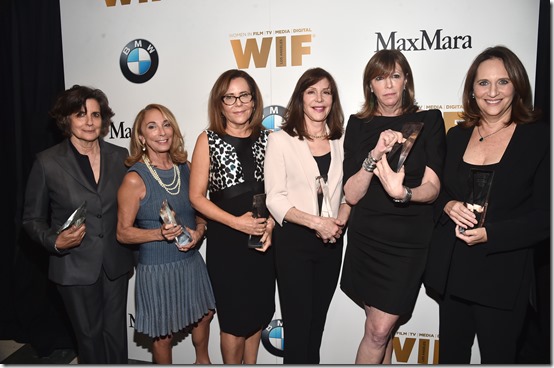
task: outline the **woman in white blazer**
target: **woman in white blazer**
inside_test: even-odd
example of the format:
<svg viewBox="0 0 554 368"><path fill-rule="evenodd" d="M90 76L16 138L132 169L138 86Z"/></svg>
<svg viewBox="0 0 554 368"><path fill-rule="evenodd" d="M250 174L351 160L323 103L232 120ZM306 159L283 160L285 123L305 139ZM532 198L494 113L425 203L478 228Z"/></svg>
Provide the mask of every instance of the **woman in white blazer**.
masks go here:
<svg viewBox="0 0 554 368"><path fill-rule="evenodd" d="M268 208L275 220L280 226L275 227L273 239L281 310L286 336L284 355L284 364L319 364L319 353L327 312L337 285L342 258L343 234L350 210L343 197L342 177L344 118L335 81L328 72L320 68L314 68L307 71L301 76L289 101L282 130L269 135L265 160L265 184Z"/></svg>

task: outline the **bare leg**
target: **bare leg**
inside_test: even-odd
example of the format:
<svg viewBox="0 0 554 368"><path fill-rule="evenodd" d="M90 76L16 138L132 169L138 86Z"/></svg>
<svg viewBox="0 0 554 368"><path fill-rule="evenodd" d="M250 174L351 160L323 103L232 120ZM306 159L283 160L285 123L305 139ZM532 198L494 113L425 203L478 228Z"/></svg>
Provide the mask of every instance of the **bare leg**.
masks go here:
<svg viewBox="0 0 554 368"><path fill-rule="evenodd" d="M222 356L224 364L243 364L243 357L245 349L245 338L237 336L224 332L220 332L221 348Z"/></svg>
<svg viewBox="0 0 554 368"><path fill-rule="evenodd" d="M393 337L391 332L391 335L387 344L383 361L383 364L392 364L392 360L393 346L392 341Z"/></svg>
<svg viewBox="0 0 554 368"><path fill-rule="evenodd" d="M245 343L244 359L244 364L248 364L252 365L257 363L258 351L260 343L261 335L261 330L260 330L248 337L247 336Z"/></svg>
<svg viewBox="0 0 554 368"><path fill-rule="evenodd" d="M366 319L364 329L364 335L359 346L356 358L356 364L382 364L384 361L385 351L390 340L391 334L400 316L390 314L366 305L365 307L366 315Z"/></svg>
<svg viewBox="0 0 554 368"><path fill-rule="evenodd" d="M154 363L159 364L172 364L172 335L167 335L169 336L160 337L153 340L152 350Z"/></svg>
<svg viewBox="0 0 554 368"><path fill-rule="evenodd" d="M196 325L192 330L192 342L195 349L196 357L195 364L211 364L209 356L208 347L210 331L210 323L213 318L214 312L210 310Z"/></svg>

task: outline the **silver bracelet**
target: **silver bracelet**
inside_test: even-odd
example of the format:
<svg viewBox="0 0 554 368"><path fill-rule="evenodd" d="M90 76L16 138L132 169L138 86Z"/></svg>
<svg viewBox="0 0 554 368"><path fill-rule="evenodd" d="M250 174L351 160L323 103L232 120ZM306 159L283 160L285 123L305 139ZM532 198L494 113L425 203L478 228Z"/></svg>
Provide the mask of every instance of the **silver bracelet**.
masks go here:
<svg viewBox="0 0 554 368"><path fill-rule="evenodd" d="M363 161L362 166L363 169L368 172L373 172L377 165L377 164L368 157Z"/></svg>
<svg viewBox="0 0 554 368"><path fill-rule="evenodd" d="M403 187L405 191L405 196L401 199L392 198L395 203L406 203L410 201L412 197L412 192L411 188L407 187L408 186L403 186Z"/></svg>
<svg viewBox="0 0 554 368"><path fill-rule="evenodd" d="M381 158L377 159L373 158L370 151L367 156L367 157L363 162L362 167L365 171L370 172L372 173L376 167L378 162L382 159Z"/></svg>

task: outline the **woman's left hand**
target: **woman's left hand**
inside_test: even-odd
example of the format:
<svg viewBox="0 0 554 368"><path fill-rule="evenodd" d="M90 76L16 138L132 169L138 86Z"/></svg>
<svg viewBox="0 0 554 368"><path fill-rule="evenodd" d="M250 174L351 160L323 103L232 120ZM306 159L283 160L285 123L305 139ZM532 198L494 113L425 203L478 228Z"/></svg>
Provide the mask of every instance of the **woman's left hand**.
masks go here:
<svg viewBox="0 0 554 368"><path fill-rule="evenodd" d="M194 230L186 226L185 225L186 230L190 233L192 239L189 243L184 246L178 246L179 251L187 252L189 250L195 247L202 240L204 233L205 230Z"/></svg>
<svg viewBox="0 0 554 368"><path fill-rule="evenodd" d="M403 181L405 176L404 165L398 173L394 172L387 161L387 157L386 153L378 163L374 171L374 175L378 177L385 190L390 197L397 199L402 199L405 195L405 191L403 185Z"/></svg>
<svg viewBox="0 0 554 368"><path fill-rule="evenodd" d="M456 237L466 242L468 246L472 246L481 243L485 243L488 239L486 229L485 227L474 228L465 230L464 233L460 233L459 226L455 226L455 233Z"/></svg>
<svg viewBox="0 0 554 368"><path fill-rule="evenodd" d="M275 220L271 217L267 219L266 227L264 232L261 238L261 241L263 245L261 248L253 248L256 250L260 252L265 252L272 244L272 233L275 226Z"/></svg>

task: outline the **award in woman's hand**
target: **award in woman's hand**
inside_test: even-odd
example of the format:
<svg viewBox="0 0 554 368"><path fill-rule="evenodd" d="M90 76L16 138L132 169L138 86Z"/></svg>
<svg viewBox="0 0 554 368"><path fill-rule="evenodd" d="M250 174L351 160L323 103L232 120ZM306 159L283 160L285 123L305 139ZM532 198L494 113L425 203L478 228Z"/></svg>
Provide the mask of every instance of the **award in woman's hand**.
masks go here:
<svg viewBox="0 0 554 368"><path fill-rule="evenodd" d="M84 223L86 219L87 207L87 203L85 200L69 217L63 225L58 229L57 234L59 234L71 226L75 226L78 227L83 223Z"/></svg>
<svg viewBox="0 0 554 368"><path fill-rule="evenodd" d="M266 193L256 194L253 197L252 210L252 216L255 218L268 218L269 214L266 204ZM250 248L259 248L263 247L263 243L261 241L262 236L254 235L249 235L248 246Z"/></svg>
<svg viewBox="0 0 554 368"><path fill-rule="evenodd" d="M387 156L391 158L395 152L401 147L402 147L396 170L396 172L399 172L410 152L419 134L423 127L424 123L422 122L407 122L404 123L401 131L404 138L406 138L405 142L401 144L397 143L389 153Z"/></svg>
<svg viewBox="0 0 554 368"><path fill-rule="evenodd" d="M320 216L325 217L333 217L332 209L330 203L330 199L329 190L327 182L327 176L325 175L323 176L321 175L316 177L316 190L318 198L318 202L320 207Z"/></svg>
<svg viewBox="0 0 554 368"><path fill-rule="evenodd" d="M175 225L179 225L175 218L173 210L167 200L168 199L164 199L161 206L160 211L160 216L165 224ZM192 237L185 227L183 227L183 232L179 236L175 238L175 243L178 248L185 246L192 241Z"/></svg>
<svg viewBox="0 0 554 368"><path fill-rule="evenodd" d="M472 168L470 174L469 180L470 190L470 194L468 199L465 203L466 207L474 213L478 222L473 228L482 227L484 223L489 201L489 197L495 171L489 170L476 169ZM459 227L459 232L463 234L466 229L462 227Z"/></svg>

